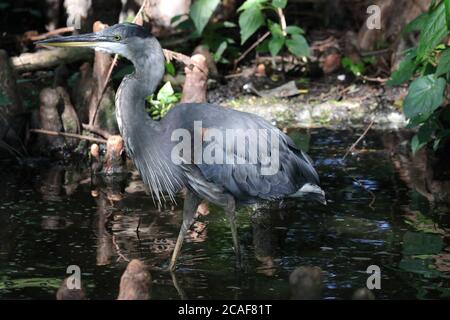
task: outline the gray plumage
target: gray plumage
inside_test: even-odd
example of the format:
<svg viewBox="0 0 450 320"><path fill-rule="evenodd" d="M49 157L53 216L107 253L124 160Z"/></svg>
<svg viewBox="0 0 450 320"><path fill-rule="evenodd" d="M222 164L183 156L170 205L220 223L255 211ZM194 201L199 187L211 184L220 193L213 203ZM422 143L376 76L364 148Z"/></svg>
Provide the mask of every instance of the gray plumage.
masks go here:
<svg viewBox="0 0 450 320"><path fill-rule="evenodd" d="M240 266L240 253L235 222L235 204L245 204L261 201L271 201L289 197L300 197L325 203L325 195L319 186L319 179L310 158L294 144L289 137L263 119L255 115L205 103L181 104L174 106L159 123L152 120L145 110L145 98L155 91L163 77L165 71L163 51L158 41L145 29L135 24L123 23L107 28L97 33L64 37L42 41L39 43L54 46L83 46L124 56L134 64L136 72L124 78L116 94L116 114L121 134L124 140L127 152L152 192L154 198L160 205L164 201L175 201L175 195L185 187L188 191L184 202L183 215L183 222L169 267L173 271L185 234L194 220L196 209L201 200L205 199L224 208L230 222L237 262ZM202 136L210 130L221 133L226 138L227 129L234 129L238 144L245 144L244 153L239 153L239 149L229 149L225 143L215 150L225 160L234 160L227 163L196 163L184 155L181 164L176 164L172 158L172 152L178 142L172 140L173 131L183 129L190 133L191 145L194 149L195 121L202 121ZM279 166L277 171L269 175L262 174L262 170L266 165L267 160L264 154L250 152L250 144L255 143L246 134L246 129L256 133L264 129L267 135L258 136L258 148L264 146L272 152L272 144L278 140ZM202 144L202 151L210 150L217 141L212 140ZM255 161L239 164L236 160L251 159ZM193 148L191 156L195 153Z"/></svg>

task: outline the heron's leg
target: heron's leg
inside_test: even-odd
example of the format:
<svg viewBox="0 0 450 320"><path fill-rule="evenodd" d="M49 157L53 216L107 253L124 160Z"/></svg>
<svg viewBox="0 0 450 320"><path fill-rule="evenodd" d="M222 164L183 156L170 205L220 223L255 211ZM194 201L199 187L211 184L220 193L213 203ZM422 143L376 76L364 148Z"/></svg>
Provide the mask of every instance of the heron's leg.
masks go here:
<svg viewBox="0 0 450 320"><path fill-rule="evenodd" d="M174 250L172 256L169 267L169 271L174 271L176 266L176 262L182 246L186 234L190 227L194 221L196 210L201 201L196 195L189 191L187 191L186 196L184 201L183 212L183 220L182 224Z"/></svg>
<svg viewBox="0 0 450 320"><path fill-rule="evenodd" d="M242 264L240 246L237 231L236 222L235 205L235 201L234 199L231 195L228 200L228 203L225 209L225 211L229 220L231 231L232 232L233 244L236 257L236 266L240 269L242 269Z"/></svg>

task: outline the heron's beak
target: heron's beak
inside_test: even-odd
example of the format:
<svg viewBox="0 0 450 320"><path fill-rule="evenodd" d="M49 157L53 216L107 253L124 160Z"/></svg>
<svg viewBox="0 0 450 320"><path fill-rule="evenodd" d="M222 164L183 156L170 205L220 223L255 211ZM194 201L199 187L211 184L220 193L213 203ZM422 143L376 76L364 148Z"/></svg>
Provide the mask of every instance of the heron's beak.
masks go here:
<svg viewBox="0 0 450 320"><path fill-rule="evenodd" d="M104 37L102 37L95 33L88 33L90 34L76 35L53 38L35 42L36 45L41 45L57 47L89 47L94 48L99 45L99 43L107 41Z"/></svg>

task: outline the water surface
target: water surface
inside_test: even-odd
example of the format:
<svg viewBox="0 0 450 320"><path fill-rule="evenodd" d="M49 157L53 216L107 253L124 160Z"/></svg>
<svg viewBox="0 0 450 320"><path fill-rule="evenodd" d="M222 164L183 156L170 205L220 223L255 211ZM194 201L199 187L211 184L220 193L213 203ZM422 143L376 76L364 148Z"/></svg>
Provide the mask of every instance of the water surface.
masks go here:
<svg viewBox="0 0 450 320"><path fill-rule="evenodd" d="M381 269L381 289L373 291L377 299L450 298L450 281L449 216L444 206L429 205L426 192L417 192L414 175L418 173L408 167L408 156L393 156L392 149L403 143L396 133L371 132L359 147L357 153L341 162L343 155L356 138L353 133L322 130L313 130L309 133L292 131L293 138L307 149L316 164L329 199L328 206L291 200L265 208L244 208L239 210L238 229L247 267L245 272L235 272L231 235L227 221L221 209L210 205L210 214L198 218L183 247L175 279L162 269L167 265L181 222L181 208L156 209L150 197L141 192L131 194L123 191L131 180L90 178L89 172L72 164L61 165L57 164L19 166L11 163L0 163L0 175L3 187L0 196L0 299L54 299L56 290L66 276L66 267L77 264L81 269L83 285L89 299L113 299L117 297L120 277L129 259L138 258L150 266L152 278L151 299L290 299L289 275L296 268L302 266L316 266L322 269L324 287L321 295L323 299L350 299L355 290L366 285L368 265L378 265Z"/></svg>

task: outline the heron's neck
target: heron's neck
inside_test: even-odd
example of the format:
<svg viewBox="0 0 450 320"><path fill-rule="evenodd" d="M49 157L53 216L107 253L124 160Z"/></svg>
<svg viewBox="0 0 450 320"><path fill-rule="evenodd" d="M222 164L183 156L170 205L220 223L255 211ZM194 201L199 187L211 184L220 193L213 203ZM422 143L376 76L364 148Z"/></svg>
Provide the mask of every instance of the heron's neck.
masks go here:
<svg viewBox="0 0 450 320"><path fill-rule="evenodd" d="M124 78L116 94L116 114L120 130L122 135L128 130L141 124L144 119L151 123L152 127L156 128L159 124L151 119L145 110L145 99L150 95L154 93L164 75L164 55L161 47L155 37L144 41L143 46L140 50L136 50L136 54L126 58L132 61L136 72Z"/></svg>

